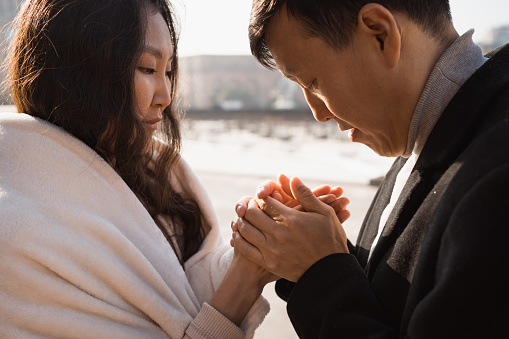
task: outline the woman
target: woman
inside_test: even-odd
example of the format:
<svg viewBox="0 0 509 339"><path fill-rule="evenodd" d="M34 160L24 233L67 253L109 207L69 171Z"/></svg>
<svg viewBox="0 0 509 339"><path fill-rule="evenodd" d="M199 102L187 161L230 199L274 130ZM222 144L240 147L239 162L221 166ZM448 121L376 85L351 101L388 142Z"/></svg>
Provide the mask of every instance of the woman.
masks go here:
<svg viewBox="0 0 509 339"><path fill-rule="evenodd" d="M178 69L177 34L171 5L164 0L32 0L26 2L16 20L16 34L11 45L9 67L12 96L20 114L0 113L0 307L0 337L201 338L250 338L268 311L268 305L260 296L263 286L277 278L221 244L216 218L208 198L198 180L179 155L181 140L175 102ZM335 196L329 194L322 199L338 204ZM327 194L330 190L321 188L316 194ZM159 129L158 140L152 134Z"/></svg>

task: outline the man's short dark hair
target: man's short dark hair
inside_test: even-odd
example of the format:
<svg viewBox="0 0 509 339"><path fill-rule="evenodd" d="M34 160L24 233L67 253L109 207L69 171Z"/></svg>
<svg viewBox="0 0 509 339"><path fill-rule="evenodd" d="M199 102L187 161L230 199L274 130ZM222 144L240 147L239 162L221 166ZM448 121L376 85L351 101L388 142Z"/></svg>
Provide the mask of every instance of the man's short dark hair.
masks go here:
<svg viewBox="0 0 509 339"><path fill-rule="evenodd" d="M304 35L311 37L320 37L336 50L340 50L348 46L351 42L354 29L357 25L358 13L363 6L369 3L377 3L390 10L404 14L419 25L431 36L440 40L444 27L452 20L448 0L319 0L253 0L249 31L249 36L252 53L262 65L268 68L274 68L274 63L265 41L266 26L275 13L286 3L288 14L303 23Z"/></svg>

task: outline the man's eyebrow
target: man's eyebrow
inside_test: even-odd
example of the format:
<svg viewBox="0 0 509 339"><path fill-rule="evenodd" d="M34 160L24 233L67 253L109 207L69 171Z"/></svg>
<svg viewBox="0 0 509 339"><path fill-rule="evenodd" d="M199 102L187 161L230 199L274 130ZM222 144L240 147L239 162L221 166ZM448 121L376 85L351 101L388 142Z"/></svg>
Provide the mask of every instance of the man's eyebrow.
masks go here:
<svg viewBox="0 0 509 339"><path fill-rule="evenodd" d="M160 50L154 47L147 45L145 45L143 51L143 53L148 53L156 57L157 58L162 59L163 57L163 56ZM172 60L174 57L174 51L173 49L172 54L169 60Z"/></svg>
<svg viewBox="0 0 509 339"><path fill-rule="evenodd" d="M295 74L296 74L295 70L292 68L285 68L280 70L281 74L286 78L291 80L295 78Z"/></svg>

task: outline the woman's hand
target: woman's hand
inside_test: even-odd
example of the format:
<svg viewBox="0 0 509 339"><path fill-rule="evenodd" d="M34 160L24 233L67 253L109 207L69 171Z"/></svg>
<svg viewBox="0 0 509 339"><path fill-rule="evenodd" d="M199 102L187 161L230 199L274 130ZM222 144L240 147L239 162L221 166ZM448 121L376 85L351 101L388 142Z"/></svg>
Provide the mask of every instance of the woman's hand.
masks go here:
<svg viewBox="0 0 509 339"><path fill-rule="evenodd" d="M261 294L265 285L279 278L240 254L238 250L234 248L234 257L230 266L223 280L209 303L214 308L228 318L239 327L240 325L251 308Z"/></svg>
<svg viewBox="0 0 509 339"><path fill-rule="evenodd" d="M239 273L242 272L241 276L242 276L245 283L247 279L252 281L256 281L259 289L262 290L265 285L271 282L276 281L279 277L256 264L252 261L248 259L244 256L236 249L234 249L234 257L232 261L231 267Z"/></svg>

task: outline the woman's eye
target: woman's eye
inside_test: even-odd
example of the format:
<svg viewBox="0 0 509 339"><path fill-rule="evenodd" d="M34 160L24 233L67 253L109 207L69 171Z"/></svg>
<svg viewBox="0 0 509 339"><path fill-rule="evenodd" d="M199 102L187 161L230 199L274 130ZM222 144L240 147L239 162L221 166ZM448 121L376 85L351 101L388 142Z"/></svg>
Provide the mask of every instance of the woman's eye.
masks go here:
<svg viewBox="0 0 509 339"><path fill-rule="evenodd" d="M143 73L151 75L152 74L156 73L156 71L154 69L150 68L142 67L138 67L139 70Z"/></svg>

